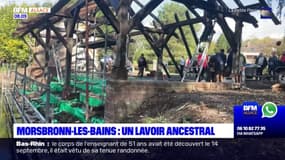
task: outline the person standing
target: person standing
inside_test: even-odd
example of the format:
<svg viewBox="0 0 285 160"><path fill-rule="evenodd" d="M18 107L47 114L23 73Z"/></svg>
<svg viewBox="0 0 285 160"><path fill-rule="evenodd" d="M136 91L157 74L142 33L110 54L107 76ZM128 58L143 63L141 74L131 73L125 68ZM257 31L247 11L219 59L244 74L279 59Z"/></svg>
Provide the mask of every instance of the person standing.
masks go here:
<svg viewBox="0 0 285 160"><path fill-rule="evenodd" d="M180 61L179 65L180 63L180 69L182 73L183 73L185 65L185 63L184 56L181 56Z"/></svg>
<svg viewBox="0 0 285 160"><path fill-rule="evenodd" d="M209 71L208 80L210 82L216 82L216 63L217 65L216 60L216 55L214 55L210 56L210 58L208 64Z"/></svg>
<svg viewBox="0 0 285 160"><path fill-rule="evenodd" d="M106 64L107 59L105 55L104 58L103 56L100 60L101 72L105 72L103 71L107 72L107 68L105 62Z"/></svg>
<svg viewBox="0 0 285 160"><path fill-rule="evenodd" d="M221 49L219 53L216 53L216 64L217 62L216 66L217 80L218 82L222 82L224 78L224 74L226 61L226 56L224 52L224 49Z"/></svg>
<svg viewBox="0 0 285 160"><path fill-rule="evenodd" d="M232 50L230 49L228 49L228 54L226 64L225 72L225 76L227 76L227 77L231 75L232 71L232 67L233 63L232 64L233 60L233 54L234 54Z"/></svg>
<svg viewBox="0 0 285 160"><path fill-rule="evenodd" d="M270 57L268 61L268 72L271 77L272 75L274 79L275 76L275 69L278 64L278 57L276 56L276 52L273 51L271 56Z"/></svg>
<svg viewBox="0 0 285 160"><path fill-rule="evenodd" d="M235 77L235 82L239 83L243 83L245 79L245 72L246 58L241 52L239 55L239 65L240 69L239 70L239 75L238 73Z"/></svg>
<svg viewBox="0 0 285 160"><path fill-rule="evenodd" d="M260 53L258 57L256 59L255 65L256 64L260 66L257 68L257 75L258 77L262 76L262 73L265 68L267 65L267 60L265 56L264 57L263 53Z"/></svg>
<svg viewBox="0 0 285 160"><path fill-rule="evenodd" d="M139 77L143 77L145 67L146 68L147 68L147 64L146 60L144 56L144 54L141 54L140 58L138 60L138 65L139 71L138 75Z"/></svg>

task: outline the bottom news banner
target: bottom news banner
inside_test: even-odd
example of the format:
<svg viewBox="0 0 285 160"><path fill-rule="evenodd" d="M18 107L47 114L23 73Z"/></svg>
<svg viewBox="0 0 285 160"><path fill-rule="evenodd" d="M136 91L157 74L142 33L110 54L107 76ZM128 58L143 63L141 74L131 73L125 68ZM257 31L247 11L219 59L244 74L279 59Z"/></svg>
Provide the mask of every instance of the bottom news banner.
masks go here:
<svg viewBox="0 0 285 160"><path fill-rule="evenodd" d="M14 138L9 140L5 139L0 140L0 150L1 160L79 160L124 159L145 160L149 159L154 160L158 159L175 160L185 159L202 160L224 160L266 159L273 160L284 160L285 156L285 141L284 137L274 138L275 137L267 138L261 137L257 138L237 136L235 124L14 124L13 132Z"/></svg>

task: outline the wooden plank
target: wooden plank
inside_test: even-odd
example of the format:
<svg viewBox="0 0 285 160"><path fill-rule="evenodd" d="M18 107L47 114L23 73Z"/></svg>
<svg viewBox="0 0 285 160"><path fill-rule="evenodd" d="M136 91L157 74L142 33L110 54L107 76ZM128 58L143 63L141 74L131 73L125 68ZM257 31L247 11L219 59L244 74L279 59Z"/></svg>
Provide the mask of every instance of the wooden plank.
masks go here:
<svg viewBox="0 0 285 160"><path fill-rule="evenodd" d="M107 40L107 45L105 41L106 40L98 40L94 42L91 42L88 44L89 48L95 49L98 48L104 48L106 44L108 48L109 47L115 45L116 45L116 40ZM84 48L86 47L86 44L81 44L77 47Z"/></svg>

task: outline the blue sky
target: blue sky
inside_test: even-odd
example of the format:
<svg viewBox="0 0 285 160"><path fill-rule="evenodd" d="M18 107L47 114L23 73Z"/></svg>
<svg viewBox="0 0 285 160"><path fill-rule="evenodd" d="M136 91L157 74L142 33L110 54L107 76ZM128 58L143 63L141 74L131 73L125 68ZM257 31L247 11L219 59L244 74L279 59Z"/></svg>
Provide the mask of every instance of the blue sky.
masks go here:
<svg viewBox="0 0 285 160"><path fill-rule="evenodd" d="M277 25L279 26L274 25L272 21L267 19L260 19L259 16L259 12L255 12L255 13L251 15L257 16L256 17L259 23L259 28L255 28L251 25L244 23L243 35L243 39L259 38L268 37L276 38L280 38L285 35L285 27L284 23L281 25ZM17 4L26 3L30 4L37 3L51 2L54 3L58 1L59 0L0 0L0 6L4 5L5 4L16 2ZM233 1L234 0L225 0L225 3L229 5L232 9L233 8L237 7ZM259 1L257 0L241 0L245 5L252 4L253 4ZM221 29L219 27L215 27L216 32L218 33L217 36L221 33ZM234 24L233 21L228 21L230 25L230 27L234 28ZM162 4L152 13L157 14L157 11L163 4ZM139 0L143 3L146 3L150 0ZM167 3L171 0L165 0L165 2L163 3ZM149 17L144 21L150 21ZM275 4L273 4L273 8L275 8ZM285 21L285 19L282 20Z"/></svg>

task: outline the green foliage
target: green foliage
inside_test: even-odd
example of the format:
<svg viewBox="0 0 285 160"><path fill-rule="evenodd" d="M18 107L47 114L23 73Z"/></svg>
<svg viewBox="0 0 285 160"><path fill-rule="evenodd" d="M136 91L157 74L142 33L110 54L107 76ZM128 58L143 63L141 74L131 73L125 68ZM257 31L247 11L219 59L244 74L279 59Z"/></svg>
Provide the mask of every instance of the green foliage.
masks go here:
<svg viewBox="0 0 285 160"><path fill-rule="evenodd" d="M209 49L208 50L208 55L212 55L216 53L215 50L216 52L216 43L214 42L213 41L210 45Z"/></svg>
<svg viewBox="0 0 285 160"><path fill-rule="evenodd" d="M215 47L214 52L218 52L222 49L224 49L226 52L230 47L230 46L224 34L220 35L220 36L217 41Z"/></svg>
<svg viewBox="0 0 285 160"><path fill-rule="evenodd" d="M52 7L53 5L53 3L49 2L44 2L42 5L42 7Z"/></svg>
<svg viewBox="0 0 285 160"><path fill-rule="evenodd" d="M186 7L177 3L168 2L167 4L166 2L158 12L158 18L165 24L176 23L174 15L176 13L178 16L180 21L186 20L185 12L188 11ZM151 48L144 36L136 36L138 37L134 37L135 43L132 43L130 47L130 53L133 54L133 61L136 65L136 62L139 57L142 53L144 54L148 62L148 63L152 63L154 59L158 59L157 58L154 52ZM177 62L181 56L187 57L187 53L184 44L181 39L179 30L177 29L175 34L179 35L180 39L178 39L173 36L168 43L168 45L174 56ZM184 33L188 43L190 49L192 54L193 54L196 48L195 45L194 39L190 30L190 28L188 25L183 27ZM167 53L164 49L163 54L163 62L168 61L170 65L170 59ZM194 25L197 33L201 27L200 25Z"/></svg>
<svg viewBox="0 0 285 160"><path fill-rule="evenodd" d="M4 100L2 95L0 98L0 123L1 127L0 134L0 138L9 138L8 136L6 124L6 118L7 118L6 114L4 110L4 102L3 104Z"/></svg>
<svg viewBox="0 0 285 160"><path fill-rule="evenodd" d="M29 50L25 43L21 40L17 38L13 37L13 35L12 35L15 30L16 26L18 25L18 21L13 19L13 9L16 5L10 5L8 6L4 6L0 8L0 55L0 59L1 61L5 60L8 62L12 63L17 62L22 63L28 60L29 54Z"/></svg>
<svg viewBox="0 0 285 160"><path fill-rule="evenodd" d="M166 3L158 13L158 16L164 24L175 23L176 23L174 16L175 12L177 14L180 21L186 20L186 18L185 14L188 10L186 7L177 3ZM179 34L180 39L178 39L174 37L172 37L168 43L170 49L173 53L174 54L176 59L182 56L187 57L187 52L183 42L181 38L179 30L177 28L176 33L178 36ZM182 27L183 30L190 49L192 54L195 52L196 47L192 33L189 26L188 25ZM194 25L196 32L201 28L200 25Z"/></svg>
<svg viewBox="0 0 285 160"><path fill-rule="evenodd" d="M172 3L167 3L163 5L162 9L158 11L158 16L161 21L166 24L173 23L175 23L176 22L174 17L174 13L178 14L179 20L186 20L185 13L187 10L187 8L185 6L175 3L170 2Z"/></svg>

